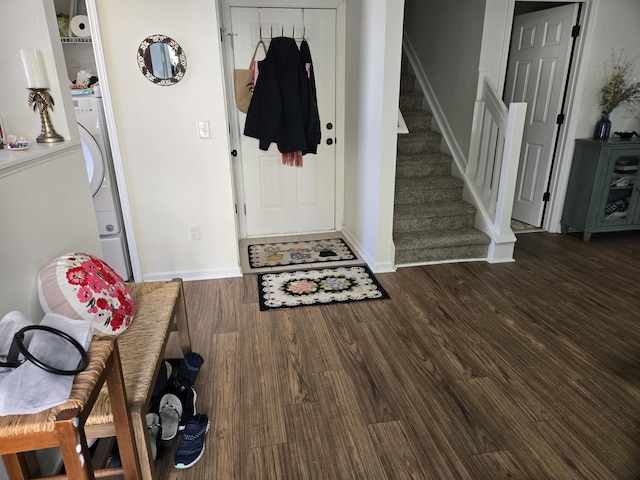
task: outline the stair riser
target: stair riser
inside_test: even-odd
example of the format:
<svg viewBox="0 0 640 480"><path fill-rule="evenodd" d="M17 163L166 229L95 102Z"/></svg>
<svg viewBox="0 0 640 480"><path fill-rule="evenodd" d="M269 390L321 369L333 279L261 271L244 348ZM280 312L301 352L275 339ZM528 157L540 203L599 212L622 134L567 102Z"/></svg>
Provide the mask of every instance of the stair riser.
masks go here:
<svg viewBox="0 0 640 480"><path fill-rule="evenodd" d="M396 208L393 224L396 265L482 258L486 258L488 251L488 237L474 229L475 209L462 201L463 182L451 176L452 158L441 153L442 137L425 102L420 85L417 81L406 58L402 59L400 89L400 108L410 134L398 135L395 202Z"/></svg>
<svg viewBox="0 0 640 480"><path fill-rule="evenodd" d="M416 78L412 74L406 73L408 74L401 74L400 89L401 92L412 92L416 91Z"/></svg>
<svg viewBox="0 0 640 480"><path fill-rule="evenodd" d="M425 161L418 163L408 162L398 163L396 167L396 177L404 177L402 178L421 176L442 176L449 175L451 171L451 166L449 162L441 162L427 163L426 158Z"/></svg>
<svg viewBox="0 0 640 480"><path fill-rule="evenodd" d="M407 74L411 73L411 69L410 64L407 57L403 55L401 59L401 74Z"/></svg>
<svg viewBox="0 0 640 480"><path fill-rule="evenodd" d="M400 155L405 155L429 152L440 152L441 136L426 131L424 134L416 135L402 135L398 137L397 153Z"/></svg>
<svg viewBox="0 0 640 480"><path fill-rule="evenodd" d="M400 109L403 115L408 112L417 111L422 111L423 96L419 95L401 95L399 103Z"/></svg>
<svg viewBox="0 0 640 480"><path fill-rule="evenodd" d="M396 186L395 200L395 204L405 204L430 202L445 201L460 200L462 195L462 188L438 189L424 190L420 190L403 188L402 185Z"/></svg>
<svg viewBox="0 0 640 480"><path fill-rule="evenodd" d="M432 115L425 112L408 112L404 115L404 119L410 132L424 132L431 131L431 127L433 119Z"/></svg>
<svg viewBox="0 0 640 480"><path fill-rule="evenodd" d="M468 215L464 216L435 217L419 218L412 218L400 219L394 218L393 228L394 234L401 233L430 231L435 230L450 230L474 227L474 215Z"/></svg>
<svg viewBox="0 0 640 480"><path fill-rule="evenodd" d="M405 250L401 250L396 247L395 264L399 265L411 263L431 262L455 260L465 259L486 258L488 253L488 247L485 245L468 245L449 248L419 249Z"/></svg>

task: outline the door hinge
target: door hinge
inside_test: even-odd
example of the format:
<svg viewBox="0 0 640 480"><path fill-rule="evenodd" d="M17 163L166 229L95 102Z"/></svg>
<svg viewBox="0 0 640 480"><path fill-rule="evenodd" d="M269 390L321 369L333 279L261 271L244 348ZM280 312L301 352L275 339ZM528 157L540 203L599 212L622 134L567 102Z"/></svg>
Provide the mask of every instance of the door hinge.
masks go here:
<svg viewBox="0 0 640 480"><path fill-rule="evenodd" d="M576 25L572 27L571 37L574 38L578 37L581 29L581 27L580 25Z"/></svg>
<svg viewBox="0 0 640 480"><path fill-rule="evenodd" d="M564 122L565 118L565 114L561 113L557 115L556 124L558 125L562 125Z"/></svg>
<svg viewBox="0 0 640 480"><path fill-rule="evenodd" d="M243 204L244 210L244 215L246 216L247 213L246 204Z"/></svg>
<svg viewBox="0 0 640 480"><path fill-rule="evenodd" d="M542 199L544 202L548 202L550 199L550 192L545 192Z"/></svg>
<svg viewBox="0 0 640 480"><path fill-rule="evenodd" d="M236 216L238 214L237 203L234 203L234 208Z"/></svg>

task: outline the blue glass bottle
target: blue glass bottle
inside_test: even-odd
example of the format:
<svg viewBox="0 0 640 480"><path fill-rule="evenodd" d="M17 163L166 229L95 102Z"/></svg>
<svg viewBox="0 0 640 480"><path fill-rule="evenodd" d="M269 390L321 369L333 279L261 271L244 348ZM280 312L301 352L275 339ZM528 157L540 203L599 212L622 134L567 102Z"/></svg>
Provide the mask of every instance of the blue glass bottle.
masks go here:
<svg viewBox="0 0 640 480"><path fill-rule="evenodd" d="M607 114L603 114L601 118L597 123L595 127L593 136L593 140L605 141L609 139L611 128L611 122Z"/></svg>

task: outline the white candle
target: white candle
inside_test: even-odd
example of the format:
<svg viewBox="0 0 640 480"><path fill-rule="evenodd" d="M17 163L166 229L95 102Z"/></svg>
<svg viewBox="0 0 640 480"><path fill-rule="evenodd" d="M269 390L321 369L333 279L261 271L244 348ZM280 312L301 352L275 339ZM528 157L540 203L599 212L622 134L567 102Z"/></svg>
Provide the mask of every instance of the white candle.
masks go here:
<svg viewBox="0 0 640 480"><path fill-rule="evenodd" d="M20 52L27 80L27 84L28 88L48 88L49 84L42 51L34 49L21 49Z"/></svg>

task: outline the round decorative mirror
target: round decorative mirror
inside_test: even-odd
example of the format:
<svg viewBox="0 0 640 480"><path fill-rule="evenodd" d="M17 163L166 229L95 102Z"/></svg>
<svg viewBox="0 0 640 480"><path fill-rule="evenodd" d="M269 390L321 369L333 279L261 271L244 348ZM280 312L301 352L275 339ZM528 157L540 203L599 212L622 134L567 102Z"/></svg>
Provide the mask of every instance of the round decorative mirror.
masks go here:
<svg viewBox="0 0 640 480"><path fill-rule="evenodd" d="M140 69L145 77L152 82L158 85L166 86L175 84L183 78L186 70L186 56L179 44L169 37L158 34L149 36L140 44L137 54L137 62Z"/></svg>

